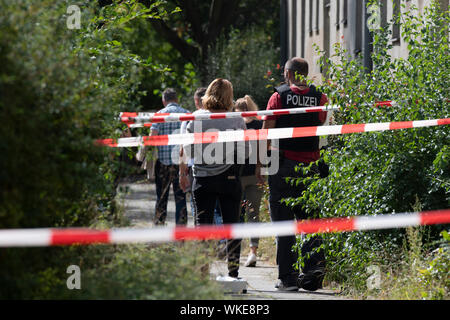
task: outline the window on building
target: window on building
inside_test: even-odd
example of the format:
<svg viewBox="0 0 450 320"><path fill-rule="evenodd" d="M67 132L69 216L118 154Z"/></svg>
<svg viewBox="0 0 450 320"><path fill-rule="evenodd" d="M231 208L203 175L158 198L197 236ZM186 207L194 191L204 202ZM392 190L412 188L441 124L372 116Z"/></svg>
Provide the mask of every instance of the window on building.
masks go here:
<svg viewBox="0 0 450 320"><path fill-rule="evenodd" d="M305 54L305 30L306 26L305 19L306 0L301 0L301 13L300 11L301 17L301 33L300 37L301 45L301 56L303 57Z"/></svg>
<svg viewBox="0 0 450 320"><path fill-rule="evenodd" d="M317 33L319 33L319 17L320 7L319 9L320 4L320 0L317 0L315 1L316 5L315 18L314 31Z"/></svg>
<svg viewBox="0 0 450 320"><path fill-rule="evenodd" d="M348 4L348 0L343 0L343 13L341 23L345 26L347 26Z"/></svg>
<svg viewBox="0 0 450 320"><path fill-rule="evenodd" d="M294 56L296 52L297 32L297 4L296 6L297 1L293 0L295 1L292 1L291 15L291 24L292 28L291 37L290 55L293 56Z"/></svg>
<svg viewBox="0 0 450 320"><path fill-rule="evenodd" d="M394 45L400 45L400 24L399 20L400 14L400 0L394 0L393 3L393 19L392 36L392 40L391 40Z"/></svg>
<svg viewBox="0 0 450 320"><path fill-rule="evenodd" d="M341 24L340 17L340 0L336 0L336 24L335 22L336 29L339 29L340 27L340 22Z"/></svg>
<svg viewBox="0 0 450 320"><path fill-rule="evenodd" d="M362 42L362 36L364 32L363 26L364 27L363 21L364 17L364 12L365 8L363 8L363 1L355 1L354 12L355 21L354 44L354 54L356 55L360 53L361 52Z"/></svg>
<svg viewBox="0 0 450 320"><path fill-rule="evenodd" d="M384 28L387 26L387 0L380 0L380 5L381 23L381 27Z"/></svg>
<svg viewBox="0 0 450 320"><path fill-rule="evenodd" d="M308 30L310 34L311 35L313 31L313 22L312 24L313 16L313 0L310 0L309 3L309 28Z"/></svg>
<svg viewBox="0 0 450 320"><path fill-rule="evenodd" d="M329 31L331 26L330 22L330 18L331 6L330 0L324 0L323 13L323 28L324 32L322 33L323 41L323 46L325 57L329 58L330 54L330 33ZM328 73L327 72L327 66L325 65L321 65L320 68L320 72L324 74Z"/></svg>

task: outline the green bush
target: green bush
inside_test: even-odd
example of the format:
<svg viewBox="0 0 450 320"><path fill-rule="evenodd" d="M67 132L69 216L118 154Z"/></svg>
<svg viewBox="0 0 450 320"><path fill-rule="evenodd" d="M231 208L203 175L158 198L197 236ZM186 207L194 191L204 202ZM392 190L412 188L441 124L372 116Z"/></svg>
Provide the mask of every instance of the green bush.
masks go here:
<svg viewBox="0 0 450 320"><path fill-rule="evenodd" d="M97 265L86 272L83 279L85 286L79 293L73 292L74 297L85 299L168 299L223 299L224 295L219 285L209 279L209 273L205 276L201 270L209 262L209 258L206 254L208 251L205 246L197 243L186 243L181 245L175 244L170 244L152 247L142 246L120 246L114 252L109 263Z"/></svg>
<svg viewBox="0 0 450 320"><path fill-rule="evenodd" d="M109 228L123 225L120 211L114 204L118 178L133 169L121 161L128 156L127 152L94 146L95 139L118 137L124 128L116 119L119 111L139 109L144 71L160 74L159 66L143 59L127 47L134 35L130 27L135 19L148 17L150 11L135 1L124 1L99 9L97 2L83 1L20 0L16 1L0 0L0 104L0 168L0 229L48 227L84 227ZM0 299L122 298L134 298L217 297L217 291L202 287L208 282L198 277L196 267L202 258L191 256L187 259L183 250L169 247L157 248L118 246L72 246L41 248L0 248ZM80 266L82 274L82 291L71 291L66 288L67 267L74 264ZM67 29L67 6L77 4L81 10L81 29Z"/></svg>
<svg viewBox="0 0 450 320"><path fill-rule="evenodd" d="M102 216L111 221L115 220L113 204L116 177L121 169L118 154L95 146L94 139L115 134L117 112L126 106L134 104L142 66L131 54L113 43L113 25L100 29L94 18L96 5L86 1L77 3L81 9L81 29L70 29L66 27L68 2L40 1L24 1L0 1L2 12L0 19L0 88L1 92L0 107L1 111L0 174L0 228L14 228L87 226ZM32 292L37 292L50 283L47 279L70 258L67 250L63 248L31 249L1 249L0 255L2 262L0 269L0 296L9 298L30 297Z"/></svg>
<svg viewBox="0 0 450 320"><path fill-rule="evenodd" d="M305 179L308 189L301 198L287 200L290 205L301 205L313 216L332 217L387 214L397 212L410 212L418 209L427 210L448 208L450 204L450 168L448 164L450 139L448 126L442 126L370 133L340 135L331 138L329 148L321 154L330 167L330 175L324 179ZM393 59L388 52L391 48L389 28L373 30L373 70L365 72L360 55L355 60L337 43L332 60L322 55L321 63L327 67L327 79L321 89L335 103L345 107L333 115L336 124L402 121L449 118L450 61L448 35L449 11L441 12L438 2L434 2L421 16L414 15L414 10L407 11L401 16L402 40L408 45L409 53L407 58ZM351 284L358 289L364 289L368 275L365 269L369 264L382 262L383 257L400 254L404 229L365 232L357 232L325 235L325 247L329 268L328 279ZM429 250L445 226L424 227L427 240L423 245ZM376 108L363 103L395 99L400 104L394 107Z"/></svg>
<svg viewBox="0 0 450 320"><path fill-rule="evenodd" d="M80 290L67 290L66 281L70 275L64 270L48 268L40 272L38 278L36 275L30 276L33 280L39 279L41 285L39 291L35 291L26 296L35 299L129 299L138 300L149 299L154 300L203 299L221 299L225 298L219 285L211 280L200 271L209 262L208 249L203 245L196 243L186 243L184 244L168 244L153 246L144 245L96 246L90 246L82 249L82 254L77 251L81 248L71 247L72 257L71 263L80 267Z"/></svg>

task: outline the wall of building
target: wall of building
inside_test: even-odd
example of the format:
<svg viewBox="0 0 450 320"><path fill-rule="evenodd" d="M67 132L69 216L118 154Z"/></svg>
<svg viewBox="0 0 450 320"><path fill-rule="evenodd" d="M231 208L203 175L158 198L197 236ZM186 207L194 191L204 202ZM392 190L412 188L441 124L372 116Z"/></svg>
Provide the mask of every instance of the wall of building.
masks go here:
<svg viewBox="0 0 450 320"><path fill-rule="evenodd" d="M310 75L317 83L321 83L321 71L317 63L319 58L313 47L314 43L328 55L332 54L334 44L339 42L347 49L350 54L355 55L368 49L364 41L367 36L365 20L365 1L361 0L281 0L281 7L285 6L286 10L281 10L282 14L281 19L285 19L285 30L280 31L285 33L285 40L281 45L285 51L282 63L290 57L297 56L305 58L310 63ZM412 4L418 8L418 14L422 13L425 7L429 5L432 0L380 0L380 21L382 25L391 20L396 13L394 9L395 5L402 10L411 10ZM408 56L407 46L401 39L397 25L393 29L393 47L389 53L395 58ZM441 8L448 8L449 0L440 0ZM403 9L399 6L400 2L405 3L407 8Z"/></svg>

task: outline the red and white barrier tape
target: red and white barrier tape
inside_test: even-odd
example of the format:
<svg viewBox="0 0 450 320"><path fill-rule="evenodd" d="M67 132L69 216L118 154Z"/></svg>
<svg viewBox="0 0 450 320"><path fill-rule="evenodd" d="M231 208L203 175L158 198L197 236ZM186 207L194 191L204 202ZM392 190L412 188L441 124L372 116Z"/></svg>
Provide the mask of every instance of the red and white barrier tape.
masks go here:
<svg viewBox="0 0 450 320"><path fill-rule="evenodd" d="M253 237L287 236L297 234L359 231L407 227L421 225L445 224L450 222L450 209L432 211L372 216L358 216L342 218L321 219L296 221L284 221L268 223L255 223L199 226L195 227L158 227L143 229L125 229L97 230L80 228L76 229L22 229L0 230L0 247L28 247L84 244L82 245L103 243L112 244L139 243L155 243L190 240L235 239Z"/></svg>
<svg viewBox="0 0 450 320"><path fill-rule="evenodd" d="M173 122L197 120L205 120L221 118L257 117L259 119L263 119L264 116L277 115L314 112L327 111L333 111L341 109L339 105L329 105L327 106L309 107L278 110L263 110L252 112L234 112L207 114L202 114L194 115L191 113L162 113L140 112L121 112L119 115L120 120L132 128L137 127L149 127L153 123ZM367 103L363 103L362 106L387 107L399 106L399 102L391 100L386 101L377 101L373 104ZM450 99L445 99L446 102L450 102Z"/></svg>
<svg viewBox="0 0 450 320"><path fill-rule="evenodd" d="M194 133L152 136L136 137L113 139L101 139L96 141L97 144L112 147L136 147L141 145L152 146L178 145L228 142L258 140L264 140L294 138L316 136L337 135L342 134L368 132L435 126L446 125L450 124L450 118L413 121L377 123L324 126L299 127L289 128L280 128L253 130L246 130L224 131Z"/></svg>
<svg viewBox="0 0 450 320"><path fill-rule="evenodd" d="M160 123L199 120L223 119L267 116L276 115L282 115L317 112L338 110L340 106L321 106L319 107L295 108L290 109L270 110L249 111L243 112L210 113L201 113L197 114L187 113L133 113L121 113L120 117L122 122L127 123L131 128L138 127L148 127L152 125L152 123Z"/></svg>
<svg viewBox="0 0 450 320"><path fill-rule="evenodd" d="M205 114L179 113L162 113L140 112L121 112L119 115L120 120L125 123L131 128L142 127L150 127L154 123L172 122L198 120L206 120L222 118L256 117L261 120L264 120L263 116L303 113L340 110L340 106L336 105L329 105L327 106L309 107L278 110L263 110L251 112L231 112L223 113ZM395 106L399 103L395 101L379 101L374 104L375 107L390 107ZM364 104L364 106L371 106L371 104Z"/></svg>

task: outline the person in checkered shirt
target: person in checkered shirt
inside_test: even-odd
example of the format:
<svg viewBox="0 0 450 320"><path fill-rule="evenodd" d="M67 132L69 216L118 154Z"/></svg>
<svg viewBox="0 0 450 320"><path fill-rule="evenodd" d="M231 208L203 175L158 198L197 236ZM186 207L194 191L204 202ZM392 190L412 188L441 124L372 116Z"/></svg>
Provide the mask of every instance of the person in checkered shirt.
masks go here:
<svg viewBox="0 0 450 320"><path fill-rule="evenodd" d="M178 162L179 146L157 146L158 158L155 165L155 179L157 198L154 220L155 225L165 224L167 213L167 205L170 188L172 184L176 206L176 224L187 224L186 196L179 184L179 167ZM189 111L181 107L178 103L178 99L176 91L171 88L167 88L162 95L162 101L164 108L157 113L188 113ZM153 123L151 127L151 135L167 135L179 133L181 122L169 122L167 123Z"/></svg>

